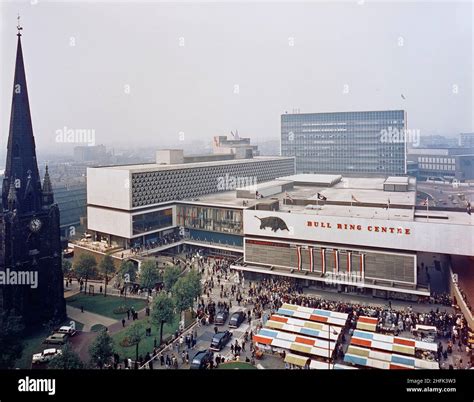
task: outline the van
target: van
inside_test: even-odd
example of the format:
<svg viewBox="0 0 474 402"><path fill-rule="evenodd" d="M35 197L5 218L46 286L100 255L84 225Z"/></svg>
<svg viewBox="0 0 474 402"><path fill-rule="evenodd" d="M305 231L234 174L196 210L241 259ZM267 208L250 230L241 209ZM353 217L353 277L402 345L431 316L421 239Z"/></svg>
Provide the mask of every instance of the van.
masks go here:
<svg viewBox="0 0 474 402"><path fill-rule="evenodd" d="M57 332L58 333L62 334L66 334L69 336L73 336L76 334L76 330L73 327L69 326L61 326Z"/></svg>

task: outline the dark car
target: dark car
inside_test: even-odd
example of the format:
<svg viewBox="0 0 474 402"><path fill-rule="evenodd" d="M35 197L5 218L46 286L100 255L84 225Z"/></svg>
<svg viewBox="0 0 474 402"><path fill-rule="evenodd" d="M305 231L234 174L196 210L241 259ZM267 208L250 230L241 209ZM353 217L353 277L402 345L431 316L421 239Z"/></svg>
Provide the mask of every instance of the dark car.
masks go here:
<svg viewBox="0 0 474 402"><path fill-rule="evenodd" d="M233 334L229 331L222 331L224 332L220 332L216 333L212 339L210 349L212 350L221 351L230 340Z"/></svg>
<svg viewBox="0 0 474 402"><path fill-rule="evenodd" d="M190 365L190 369L206 369L208 365L213 359L213 352L208 350L203 350L195 354L192 360Z"/></svg>
<svg viewBox="0 0 474 402"><path fill-rule="evenodd" d="M223 325L226 323L229 313L225 310L220 310L216 315L214 322L217 325Z"/></svg>
<svg viewBox="0 0 474 402"><path fill-rule="evenodd" d="M245 314L243 311L239 311L234 313L233 313L230 319L229 323L229 327L234 328L238 328L240 325L245 319Z"/></svg>

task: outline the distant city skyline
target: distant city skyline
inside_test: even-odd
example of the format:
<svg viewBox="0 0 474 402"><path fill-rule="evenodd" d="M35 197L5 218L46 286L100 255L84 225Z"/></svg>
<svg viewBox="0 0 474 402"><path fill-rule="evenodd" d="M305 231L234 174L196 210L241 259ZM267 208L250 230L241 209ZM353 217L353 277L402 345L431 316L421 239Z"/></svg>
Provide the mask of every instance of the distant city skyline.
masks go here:
<svg viewBox="0 0 474 402"><path fill-rule="evenodd" d="M401 109L407 110L407 127L420 130L421 136L437 134L451 136L474 131L472 111L472 26L473 8L471 3L395 3L353 2L330 4L317 2L301 4L285 3L204 3L190 4L168 3L61 3L41 2L1 3L1 30L0 53L5 63L0 76L1 96L0 164L4 161L9 122L15 49L17 13L21 14L26 69L34 129L39 159L46 153L72 153L73 144L58 142L58 129L94 130L96 144L104 144L108 147L163 147L179 144L186 148L194 141L211 142L214 135L226 135L236 129L255 143L278 139L280 134L280 114L298 109L301 113Z"/></svg>

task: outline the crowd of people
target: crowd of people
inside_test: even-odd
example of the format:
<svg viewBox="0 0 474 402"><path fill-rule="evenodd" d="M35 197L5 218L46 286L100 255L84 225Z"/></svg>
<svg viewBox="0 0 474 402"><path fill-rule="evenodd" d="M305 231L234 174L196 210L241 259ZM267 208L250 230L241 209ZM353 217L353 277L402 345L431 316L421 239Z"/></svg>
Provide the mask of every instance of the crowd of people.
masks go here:
<svg viewBox="0 0 474 402"><path fill-rule="evenodd" d="M182 236L177 231L170 233L166 234L156 240L146 241L144 244L140 243L135 244L130 248L132 255L135 255L145 251L151 250L160 247L164 245L175 243L181 240Z"/></svg>
<svg viewBox="0 0 474 402"><path fill-rule="evenodd" d="M249 323L254 319L258 321L257 330L262 327L265 321L285 303L347 313L349 318L335 349L334 359L344 359L343 346L346 340L345 335L351 335L359 316L368 316L377 318L377 331L382 332L387 331L396 335L406 332L413 332L417 325L435 326L439 336L443 341L438 343L438 351L433 356L440 362L445 361L456 348L470 353L468 327L465 319L460 315L454 314L450 308L445 309L433 306L430 310L423 308L424 312L416 311L410 306L403 308L392 308L390 301L385 306L351 303L341 300L331 300L317 296L305 294L301 285L295 280L287 279L267 278L257 281L246 281L241 271L231 271L232 259L216 259L193 253L189 253L183 256L182 264L193 266L203 274L202 296L197 302L196 327L213 324L215 316L221 310L229 313L234 305L241 306ZM142 365L149 361L150 368L154 368L152 356L156 356L155 363L168 369L177 368L184 364L189 364L191 351L196 343L197 335L193 332L183 335L179 332L170 340L171 344L170 348L160 349L156 348L138 362ZM232 341L230 359L238 359L242 356L247 361L255 363L258 351L252 340L254 332L250 331L245 334L244 339ZM452 305L452 301L448 294L435 294L426 303L434 303L448 307ZM216 355L212 367L218 366L222 361L222 355Z"/></svg>

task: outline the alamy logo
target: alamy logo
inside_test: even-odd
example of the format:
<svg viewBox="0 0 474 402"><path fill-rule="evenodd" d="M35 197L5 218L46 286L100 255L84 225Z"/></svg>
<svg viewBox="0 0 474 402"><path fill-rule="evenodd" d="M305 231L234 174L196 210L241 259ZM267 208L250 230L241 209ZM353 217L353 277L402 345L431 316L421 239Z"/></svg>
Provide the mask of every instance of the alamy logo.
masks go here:
<svg viewBox="0 0 474 402"><path fill-rule="evenodd" d="M10 270L10 268L6 268L4 271L0 271L0 285L29 285L31 289L36 289L38 286L38 271L18 271Z"/></svg>
<svg viewBox="0 0 474 402"><path fill-rule="evenodd" d="M381 143L411 143L414 147L418 147L420 143L420 129L400 129L389 126L388 129L382 129L380 132L380 139Z"/></svg>
<svg viewBox="0 0 474 402"><path fill-rule="evenodd" d="M55 395L55 379L34 379L27 376L23 379L19 379L18 384L18 392L46 392L50 395Z"/></svg>
<svg viewBox="0 0 474 402"><path fill-rule="evenodd" d="M217 178L217 191L226 191L235 190L242 187L247 187L251 190L257 190L257 177L251 177L231 176L227 173L226 175Z"/></svg>
<svg viewBox="0 0 474 402"><path fill-rule="evenodd" d="M65 127L61 129L56 130L56 137L55 139L57 143L81 143L86 144L89 146L94 146L96 142L95 141L95 129L73 129Z"/></svg>

